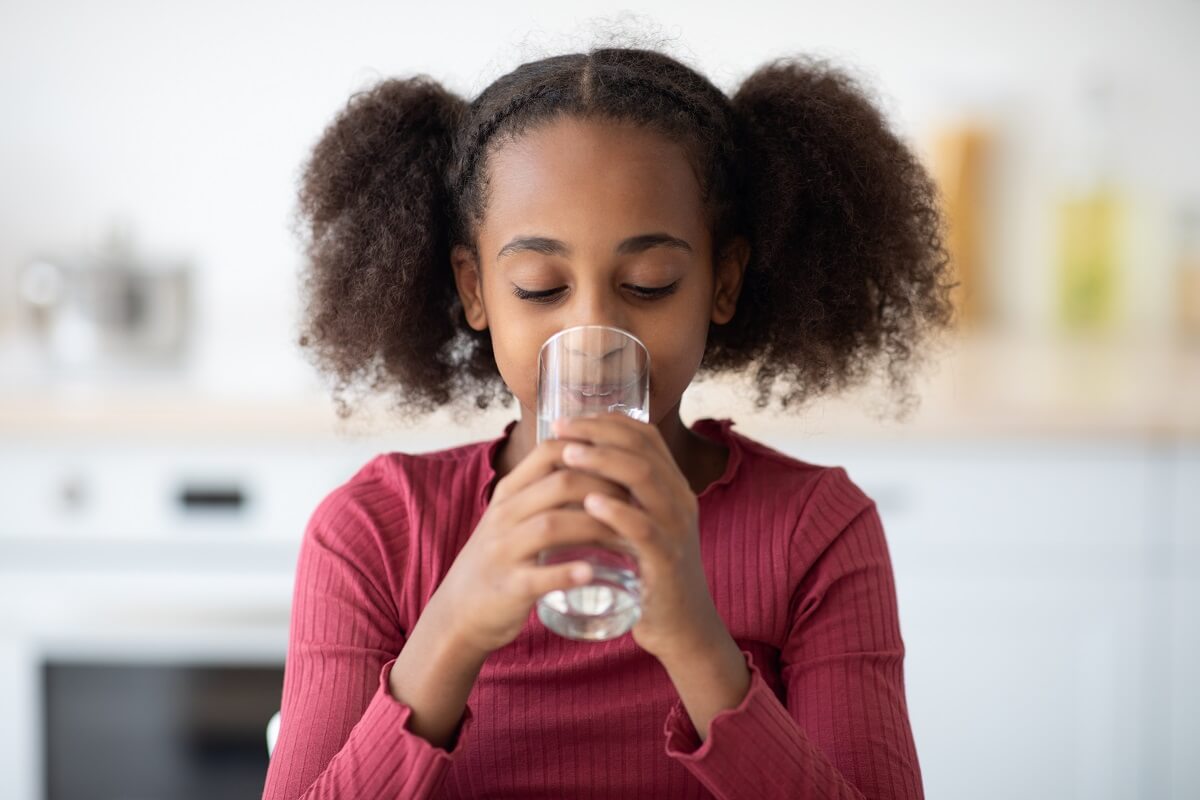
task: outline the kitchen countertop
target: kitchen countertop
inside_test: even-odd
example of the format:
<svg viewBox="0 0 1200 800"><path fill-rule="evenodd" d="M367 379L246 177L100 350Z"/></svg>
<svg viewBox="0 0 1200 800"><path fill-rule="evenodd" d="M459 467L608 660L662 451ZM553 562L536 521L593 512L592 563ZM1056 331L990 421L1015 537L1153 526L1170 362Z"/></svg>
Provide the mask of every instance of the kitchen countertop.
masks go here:
<svg viewBox="0 0 1200 800"><path fill-rule="evenodd" d="M916 377L912 387L922 399L907 421L878 417L872 409L888 410L880 379L842 396L818 399L796 414L773 409L761 413L753 408L747 383L715 378L695 384L685 396L682 411L685 421L700 416L732 416L743 433L772 437L925 438L979 436L1200 438L1200 343L1185 343L1165 338L1073 339L979 333L949 337ZM371 399L351 421L338 420L328 394L315 389L296 394L232 396L201 393L169 381L131 385L73 385L68 388L6 386L0 394L0 436L52 438L87 436L328 438L351 439L402 436L412 449L433 448L498 435L505 423L519 415L517 407L480 412L467 427L458 425L442 410L411 429L387 417L386 398Z"/></svg>

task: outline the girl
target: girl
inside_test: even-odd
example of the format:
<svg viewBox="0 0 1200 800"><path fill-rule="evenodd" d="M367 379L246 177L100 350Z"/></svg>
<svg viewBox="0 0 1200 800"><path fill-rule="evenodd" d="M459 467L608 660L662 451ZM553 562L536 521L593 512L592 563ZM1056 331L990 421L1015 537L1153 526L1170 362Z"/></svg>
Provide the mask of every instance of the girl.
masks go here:
<svg viewBox="0 0 1200 800"><path fill-rule="evenodd" d="M892 386L906 388L906 362L923 336L951 322L947 266L934 187L851 78L811 59L779 60L755 71L730 98L694 70L652 49L609 48L527 62L467 103L425 76L386 81L354 96L318 142L303 177L300 198L309 258L307 331L300 341L335 380L340 414L350 413L343 395L355 386L396 390L398 413L421 414L458 399L520 401L521 413L497 438L433 452L380 454L321 502L310 519L299 555L278 737L263 798L920 798L923 786L905 704L902 643L888 547L875 506L841 468L802 462L736 432L730 418L680 421L680 399L696 374L755 366L759 408L782 379L784 407L862 377L876 356L889 354ZM650 424L615 413L572 421L552 440L536 444L535 380L538 346L555 331L584 322L615 325L638 335L652 356ZM644 589L643 616L629 636L600 643L565 640L542 626L533 607L541 594L590 580L584 564L537 566L539 549L601 537L622 537L638 552Z"/></svg>

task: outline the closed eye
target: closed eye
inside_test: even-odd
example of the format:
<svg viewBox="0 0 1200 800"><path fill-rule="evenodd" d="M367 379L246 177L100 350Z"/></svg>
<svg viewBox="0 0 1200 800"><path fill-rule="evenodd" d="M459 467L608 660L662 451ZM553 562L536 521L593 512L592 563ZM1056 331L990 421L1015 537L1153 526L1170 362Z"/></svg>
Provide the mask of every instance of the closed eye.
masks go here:
<svg viewBox="0 0 1200 800"><path fill-rule="evenodd" d="M654 300L663 298L671 294L677 289L679 282L678 280L671 284L663 287L652 287L630 286L629 288L637 297L647 300ZM562 291L562 287L554 289L541 291L528 291L514 285L513 294L520 299L540 303L547 303L554 302L556 296Z"/></svg>

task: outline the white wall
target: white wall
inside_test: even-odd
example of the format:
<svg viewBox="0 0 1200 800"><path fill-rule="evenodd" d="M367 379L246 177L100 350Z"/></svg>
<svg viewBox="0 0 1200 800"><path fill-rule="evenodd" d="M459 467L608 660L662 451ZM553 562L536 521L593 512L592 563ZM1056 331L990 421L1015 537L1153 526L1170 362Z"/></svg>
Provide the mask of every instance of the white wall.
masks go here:
<svg viewBox="0 0 1200 800"><path fill-rule="evenodd" d="M125 219L146 251L192 256L199 267L202 335L195 376L203 384L266 392L312 380L291 345L299 248L286 228L300 165L315 139L352 92L379 77L426 72L469 97L519 62L563 47L584 48L592 41L588 17L613 17L620 7L601 3L510 2L463 5L371 2L92 2L53 0L0 6L0 331L10 311L15 268L38 253L62 253L98 244L112 221ZM867 74L899 129L916 141L934 120L964 105L981 108L1005 130L998 237L994 248L1002 315L1014 327L1044 327L1050 314L1050 196L1057 172L1070 154L1072 91L1093 67L1114 71L1124 110L1116 133L1139 210L1134 318L1140 324L1155 324L1167 297L1166 211L1184 194L1200 194L1200 161L1191 147L1200 137L1194 82L1200 71L1200 3L1178 0L1133 3L925 0L908 2L749 2L696 14L694 3L646 2L644 20L674 40L673 48L731 92L741 76L770 57L803 51L826 54Z"/></svg>

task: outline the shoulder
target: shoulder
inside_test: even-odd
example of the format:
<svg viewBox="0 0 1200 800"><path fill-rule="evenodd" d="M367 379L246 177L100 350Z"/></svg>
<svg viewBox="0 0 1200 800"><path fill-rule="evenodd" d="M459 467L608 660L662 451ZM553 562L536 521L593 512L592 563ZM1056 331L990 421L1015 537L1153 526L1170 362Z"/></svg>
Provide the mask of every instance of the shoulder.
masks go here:
<svg viewBox="0 0 1200 800"><path fill-rule="evenodd" d="M729 431L741 447L740 483L760 498L762 502L784 507L785 516L793 527L794 536L814 544L822 540L826 545L857 517L874 509L874 502L854 480L843 466L813 462L791 454L735 431Z"/></svg>
<svg viewBox="0 0 1200 800"><path fill-rule="evenodd" d="M804 507L813 503L843 506L855 514L872 501L842 466L815 462L788 453L734 430L729 430L741 452L742 463L739 469L754 479L749 482L765 488L773 494L780 492L801 499Z"/></svg>
<svg viewBox="0 0 1200 800"><path fill-rule="evenodd" d="M408 529L412 509L427 507L430 503L461 502L471 499L462 491L474 484L485 442L474 442L427 452L390 451L374 456L342 483L334 488L321 499L312 515L309 527L346 535L366 535L380 541L395 537Z"/></svg>
<svg viewBox="0 0 1200 800"><path fill-rule="evenodd" d="M792 597L798 592L823 591L841 576L868 568L888 567L889 557L885 535L875 501L860 487L843 466L816 463L786 453L750 439L744 451L749 468L743 473L748 486L761 488L765 493L757 496L764 507L772 505L781 510L781 529L776 534L787 539L785 547L789 555L787 568L793 582Z"/></svg>

